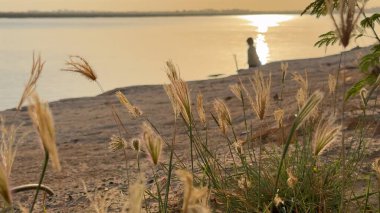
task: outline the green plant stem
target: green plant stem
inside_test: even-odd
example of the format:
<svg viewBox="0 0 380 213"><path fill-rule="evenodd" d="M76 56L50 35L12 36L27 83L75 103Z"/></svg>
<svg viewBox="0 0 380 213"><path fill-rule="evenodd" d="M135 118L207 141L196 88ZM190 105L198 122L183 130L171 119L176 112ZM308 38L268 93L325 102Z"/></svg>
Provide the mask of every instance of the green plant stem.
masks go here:
<svg viewBox="0 0 380 213"><path fill-rule="evenodd" d="M260 130L259 147L259 153L258 170L259 175L258 180L258 208L260 211L261 203L261 169L262 153L262 134L263 122L264 121L260 120Z"/></svg>
<svg viewBox="0 0 380 213"><path fill-rule="evenodd" d="M341 202L340 203L340 212L344 212L344 201L346 180L345 175L346 177L345 170L346 159L345 146L345 133L346 132L342 131L342 135L341 144L342 148L341 152L342 164L341 172L342 180ZM345 102L346 101L342 100L342 104L341 121L342 124L341 124L343 127L345 116L344 112L345 110ZM342 85L343 91L343 97L346 92L345 81L345 74L344 71L342 75L343 79ZM340 64L339 62L339 68L338 73L340 70L341 62ZM342 58L343 56L343 51L341 54Z"/></svg>
<svg viewBox="0 0 380 213"><path fill-rule="evenodd" d="M336 73L336 81L337 83L335 85L334 100L334 115L336 114L336 110L337 98L337 93L338 85L339 77L341 66L342 59L343 53L343 52L341 52L340 56L338 69Z"/></svg>
<svg viewBox="0 0 380 213"><path fill-rule="evenodd" d="M169 162L168 175L167 179L165 196L164 200L163 209L165 213L169 212L168 211L168 198L170 190L170 186L171 178L173 167L173 161L174 145L176 140L177 124L177 119L175 119L174 124L174 130L172 143L170 147L170 155Z"/></svg>
<svg viewBox="0 0 380 213"><path fill-rule="evenodd" d="M49 154L45 149L45 157L42 170L39 181L38 186L36 190L36 191L32 204L30 208L30 213L32 213L38 196L39 190L40 192L40 187L43 181L47 167L49 158Z"/></svg>

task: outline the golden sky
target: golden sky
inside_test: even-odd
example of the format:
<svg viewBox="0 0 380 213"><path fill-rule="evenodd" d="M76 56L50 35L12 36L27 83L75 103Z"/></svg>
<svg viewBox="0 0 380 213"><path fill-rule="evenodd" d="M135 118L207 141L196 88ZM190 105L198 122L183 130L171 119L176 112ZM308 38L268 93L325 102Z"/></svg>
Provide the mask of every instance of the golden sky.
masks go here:
<svg viewBox="0 0 380 213"><path fill-rule="evenodd" d="M245 9L261 11L270 10L301 10L312 1L310 0L0 0L0 11L19 11L38 10L43 11L69 9L70 10L90 10L113 11L160 11L181 10L212 9ZM368 7L380 6L380 0L370 0Z"/></svg>

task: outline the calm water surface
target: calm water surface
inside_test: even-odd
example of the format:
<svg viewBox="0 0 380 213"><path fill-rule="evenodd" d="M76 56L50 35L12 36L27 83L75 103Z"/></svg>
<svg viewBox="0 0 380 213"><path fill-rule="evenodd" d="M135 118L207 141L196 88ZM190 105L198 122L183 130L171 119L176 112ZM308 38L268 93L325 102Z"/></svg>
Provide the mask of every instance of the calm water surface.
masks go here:
<svg viewBox="0 0 380 213"><path fill-rule="evenodd" d="M247 15L245 16L176 17L132 18L99 18L79 19L75 18L61 19L0 19L0 109L15 107L21 95L25 83L29 75L33 51L41 54L46 63L43 73L38 85L38 90L43 99L51 101L71 97L89 96L99 94L99 89L95 84L74 73L69 73L61 71L69 55L80 55L87 59L96 71L105 90L127 86L149 84L160 84L166 82L164 67L165 61L172 59L180 68L182 77L187 80L205 79L212 74L233 74L237 71L233 56L236 55L239 69L246 67L246 51L247 47L245 41L247 37L254 37L257 45L257 50L260 58L263 63L280 60L315 57L338 53L341 49L337 47L326 50L313 47L318 35L333 29L328 18L316 20L314 17L294 15ZM355 43L361 46L372 44L370 39Z"/></svg>

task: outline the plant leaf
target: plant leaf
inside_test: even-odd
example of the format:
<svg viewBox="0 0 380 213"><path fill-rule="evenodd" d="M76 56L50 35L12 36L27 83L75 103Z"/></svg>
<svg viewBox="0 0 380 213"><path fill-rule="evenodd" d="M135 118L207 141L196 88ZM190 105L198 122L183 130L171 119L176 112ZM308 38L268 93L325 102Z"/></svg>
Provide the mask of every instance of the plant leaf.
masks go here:
<svg viewBox="0 0 380 213"><path fill-rule="evenodd" d="M377 76L371 74L360 80L356 83L346 92L345 97L345 101L346 101L350 98L358 94L362 88L363 88L368 85L371 85L376 82L377 78Z"/></svg>

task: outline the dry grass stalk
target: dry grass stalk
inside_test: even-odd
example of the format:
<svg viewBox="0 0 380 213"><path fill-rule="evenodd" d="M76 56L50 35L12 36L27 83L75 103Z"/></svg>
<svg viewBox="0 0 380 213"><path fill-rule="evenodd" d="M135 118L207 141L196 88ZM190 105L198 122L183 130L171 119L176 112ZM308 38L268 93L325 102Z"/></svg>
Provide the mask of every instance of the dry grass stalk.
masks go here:
<svg viewBox="0 0 380 213"><path fill-rule="evenodd" d="M159 161L159 159L161 155L163 140L152 128L148 123L144 123L142 129L143 127L143 139L148 153L154 165L157 165Z"/></svg>
<svg viewBox="0 0 380 213"><path fill-rule="evenodd" d="M210 212L209 208L207 207L207 203L208 191L207 187L197 188L193 186L193 176L188 171L184 170L177 170L176 173L177 175L184 184L184 198L183 205L182 209L184 213L193 212L203 213Z"/></svg>
<svg viewBox="0 0 380 213"><path fill-rule="evenodd" d="M276 111L275 109L274 116L274 117L277 123L278 127L279 128L283 127L283 126L284 110L282 109L277 109Z"/></svg>
<svg viewBox="0 0 380 213"><path fill-rule="evenodd" d="M335 1L333 0L325 0L325 3L328 11L336 29L341 43L343 47L347 47L350 41L351 35L354 30L356 26L356 24L364 8L367 1L362 1L362 5L359 10L355 18L355 8L357 4L358 0L338 0L339 10L339 15L336 17L339 17L339 22L338 24L337 18L334 17L334 7Z"/></svg>
<svg viewBox="0 0 380 213"><path fill-rule="evenodd" d="M33 62L29 79L25 87L17 108L19 111L22 105L29 96L35 91L36 85L44 66L44 62L42 62L41 57L39 54L36 59L34 53L33 56Z"/></svg>
<svg viewBox="0 0 380 213"><path fill-rule="evenodd" d="M203 101L203 97L202 93L199 92L197 96L197 109L198 115L200 119L200 121L205 128L207 124L207 123L205 111Z"/></svg>
<svg viewBox="0 0 380 213"><path fill-rule="evenodd" d="M142 111L137 107L132 104L131 103L127 98L121 91L117 91L115 94L119 100L121 104L123 104L132 118L137 118L141 116L142 115Z"/></svg>
<svg viewBox="0 0 380 213"><path fill-rule="evenodd" d="M7 127L3 124L5 123L2 117L0 115L0 130L1 134L0 143L0 153L1 163L8 177L10 176L15 157L16 156L17 146L23 139L23 137L19 138L16 137L17 129L19 129L14 126Z"/></svg>
<svg viewBox="0 0 380 213"><path fill-rule="evenodd" d="M143 175L141 174L140 174L137 179L136 182L131 185L128 190L128 202L126 202L122 212L124 213L129 212L127 213L140 213L141 211L142 204L144 192L145 190L145 179Z"/></svg>
<svg viewBox="0 0 380 213"><path fill-rule="evenodd" d="M168 61L167 64L167 75L171 83L171 84L164 87L166 91L168 94L173 106L173 107L175 111L178 106L178 109L183 118L189 127L191 125L192 121L191 105L191 101L189 89L187 83L180 78L179 73L173 63L174 62Z"/></svg>
<svg viewBox="0 0 380 213"><path fill-rule="evenodd" d="M328 82L329 92L331 95L335 94L336 86L337 82L336 81L336 77L334 75L330 74L328 76Z"/></svg>
<svg viewBox="0 0 380 213"><path fill-rule="evenodd" d="M223 134L226 134L228 130L228 126L232 125L232 121L229 109L227 107L224 101L220 99L215 99L213 103L214 108L216 113L219 127Z"/></svg>
<svg viewBox="0 0 380 213"><path fill-rule="evenodd" d="M242 86L239 84L232 84L234 85L229 85L230 90L235 96L237 98L241 101L243 101L242 98L243 94L242 90L243 92Z"/></svg>
<svg viewBox="0 0 380 213"><path fill-rule="evenodd" d="M289 187L293 189L298 182L298 178L294 175L293 170L290 168L289 168L286 170L288 175L287 183Z"/></svg>
<svg viewBox="0 0 380 213"><path fill-rule="evenodd" d="M259 70L255 72L253 77L251 81L251 84L255 93L255 98L254 102L253 100L249 94L246 95L250 98L249 99L252 107L257 116L260 120L263 120L267 109L269 106L270 97L271 81L271 74L269 74L269 78L265 79L261 71Z"/></svg>
<svg viewBox="0 0 380 213"><path fill-rule="evenodd" d="M7 174L5 169L1 166L0 167L0 194L8 204L12 204L12 199L9 184L9 176Z"/></svg>
<svg viewBox="0 0 380 213"><path fill-rule="evenodd" d="M53 117L48 104L41 102L37 94L32 94L30 101L29 114L36 130L39 136L41 142L44 149L49 155L52 161L52 167L60 172L61 168L56 145L56 141L54 124Z"/></svg>
<svg viewBox="0 0 380 213"><path fill-rule="evenodd" d="M112 136L111 137L109 143L109 149L114 152L118 151L119 150L125 149L127 145L127 143L124 138L123 138L119 136L114 135Z"/></svg>
<svg viewBox="0 0 380 213"><path fill-rule="evenodd" d="M83 58L79 56L70 56L66 63L67 68L61 69L64 71L76 72L81 74L87 78L91 80L96 81L97 80L97 76L94 71L93 69L87 61Z"/></svg>
<svg viewBox="0 0 380 213"><path fill-rule="evenodd" d="M337 125L335 125L335 117L331 115L324 115L320 120L314 133L313 138L313 142L312 142L314 150L313 151L315 156L319 155L328 145L336 140L340 132L341 128L341 126Z"/></svg>

